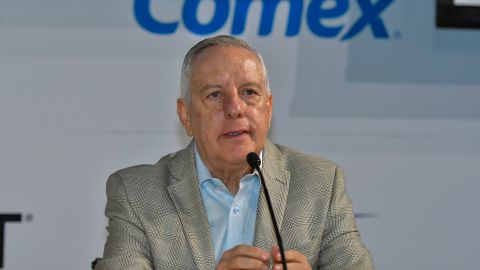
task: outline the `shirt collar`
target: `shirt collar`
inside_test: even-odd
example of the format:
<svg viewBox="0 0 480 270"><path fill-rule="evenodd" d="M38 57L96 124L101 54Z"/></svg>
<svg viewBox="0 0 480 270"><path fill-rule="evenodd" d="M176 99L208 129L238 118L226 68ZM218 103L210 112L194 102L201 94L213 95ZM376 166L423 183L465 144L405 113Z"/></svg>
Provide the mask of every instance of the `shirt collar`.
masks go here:
<svg viewBox="0 0 480 270"><path fill-rule="evenodd" d="M214 178L204 163L200 156L195 141L194 144L194 155L197 172L198 179L200 184L207 180L212 179ZM263 149L260 153L259 157L261 162L260 164L260 168L262 168L263 162ZM252 174L257 175L259 173L255 170Z"/></svg>

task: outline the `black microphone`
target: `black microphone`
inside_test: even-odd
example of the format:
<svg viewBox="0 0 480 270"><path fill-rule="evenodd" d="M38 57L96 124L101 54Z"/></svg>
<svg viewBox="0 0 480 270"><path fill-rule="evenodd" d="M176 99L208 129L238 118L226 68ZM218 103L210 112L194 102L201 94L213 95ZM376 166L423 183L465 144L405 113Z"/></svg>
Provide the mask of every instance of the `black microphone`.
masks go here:
<svg viewBox="0 0 480 270"><path fill-rule="evenodd" d="M287 270L285 254L282 240L276 219L274 213L271 201L265 181L262 173L260 169L261 160L257 154L251 151L247 156L247 163L254 169L259 173L261 181L264 191L269 211L274 228L275 233L277 242L280 250L282 262L283 270Z"/></svg>

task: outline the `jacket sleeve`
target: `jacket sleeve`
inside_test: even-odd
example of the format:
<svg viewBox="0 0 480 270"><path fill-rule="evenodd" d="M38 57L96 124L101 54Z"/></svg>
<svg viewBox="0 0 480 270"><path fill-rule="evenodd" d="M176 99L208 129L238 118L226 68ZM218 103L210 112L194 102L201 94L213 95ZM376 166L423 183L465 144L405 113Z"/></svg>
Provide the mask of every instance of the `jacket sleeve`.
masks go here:
<svg viewBox="0 0 480 270"><path fill-rule="evenodd" d="M152 263L149 247L146 236L142 228L142 225L132 209L126 191L124 183L120 175L114 174L109 177L107 184L107 202L105 214L108 219L108 225L107 230L109 234L106 241L103 257L97 264L95 270L119 269L126 270L147 270L152 269Z"/></svg>
<svg viewBox="0 0 480 270"><path fill-rule="evenodd" d="M373 270L374 268L372 259L369 252L361 241L359 232L355 223L355 219L353 213L351 199L346 195L345 178L342 169L337 166L333 183L330 204L328 210L324 233L320 251L318 269L327 270L340 269L345 270L349 269L362 270Z"/></svg>

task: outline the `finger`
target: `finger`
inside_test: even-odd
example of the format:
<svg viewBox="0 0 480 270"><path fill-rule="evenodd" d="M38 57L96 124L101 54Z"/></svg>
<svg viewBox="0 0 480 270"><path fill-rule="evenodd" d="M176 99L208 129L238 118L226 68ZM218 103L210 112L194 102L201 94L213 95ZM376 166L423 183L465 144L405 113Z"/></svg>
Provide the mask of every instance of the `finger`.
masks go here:
<svg viewBox="0 0 480 270"><path fill-rule="evenodd" d="M285 255L287 262L306 262L308 261L307 257L298 251L296 250L287 250L286 252L285 250Z"/></svg>
<svg viewBox="0 0 480 270"><path fill-rule="evenodd" d="M239 245L225 252L222 256L218 264L216 269L268 269L268 262L270 254L259 248L246 245Z"/></svg>
<svg viewBox="0 0 480 270"><path fill-rule="evenodd" d="M304 255L299 252L295 250L286 250L285 253L286 261L289 262L299 262L306 261L307 259ZM280 262L283 260L282 259L279 246L273 246L272 248L271 255L273 258L275 262Z"/></svg>
<svg viewBox="0 0 480 270"><path fill-rule="evenodd" d="M226 269L255 269L268 270L268 261L262 261L254 258L238 256L233 258L227 262L228 268Z"/></svg>
<svg viewBox="0 0 480 270"><path fill-rule="evenodd" d="M287 262L288 269L311 269L311 267L309 266L307 257L295 250L287 250L285 252L286 264ZM273 268L274 270L278 270L283 269L282 264L282 260L279 247L278 246L274 246L273 248L272 246L272 256L274 259L274 264Z"/></svg>
<svg viewBox="0 0 480 270"><path fill-rule="evenodd" d="M282 260L279 246L273 246L271 252L271 257L273 258L274 262L282 263L281 262Z"/></svg>
<svg viewBox="0 0 480 270"><path fill-rule="evenodd" d="M228 255L226 256L233 257L247 257L252 259L256 259L265 262L270 258L270 254L262 249L258 247L251 246L243 244L239 245L238 245L231 249L227 251Z"/></svg>

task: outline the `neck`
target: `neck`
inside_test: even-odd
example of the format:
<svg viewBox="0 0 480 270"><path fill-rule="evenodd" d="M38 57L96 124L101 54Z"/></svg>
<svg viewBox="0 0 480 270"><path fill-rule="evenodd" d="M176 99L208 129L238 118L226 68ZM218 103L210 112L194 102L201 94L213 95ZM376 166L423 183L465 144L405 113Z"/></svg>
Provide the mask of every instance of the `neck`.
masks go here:
<svg viewBox="0 0 480 270"><path fill-rule="evenodd" d="M251 172L251 168L248 166L244 166L236 168L230 168L226 167L218 168L212 168L206 164L206 165L213 177L220 179L231 193L235 195L238 192L240 180L242 179L242 177Z"/></svg>
<svg viewBox="0 0 480 270"><path fill-rule="evenodd" d="M246 175L252 173L252 168L248 165L246 161L228 162L224 160L215 159L214 161L205 157L202 153L201 148L195 143L196 150L195 151L196 159L199 158L199 159L210 173L212 177L216 178L222 181L228 190L234 195L238 192L240 184L240 180Z"/></svg>

